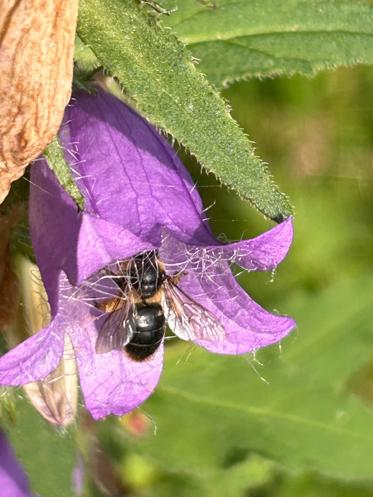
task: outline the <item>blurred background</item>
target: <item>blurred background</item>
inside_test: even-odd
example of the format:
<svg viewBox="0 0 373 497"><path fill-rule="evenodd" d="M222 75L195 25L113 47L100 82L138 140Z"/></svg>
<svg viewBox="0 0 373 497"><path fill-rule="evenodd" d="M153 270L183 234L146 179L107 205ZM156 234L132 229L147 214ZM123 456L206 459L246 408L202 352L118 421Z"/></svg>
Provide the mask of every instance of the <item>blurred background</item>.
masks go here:
<svg viewBox="0 0 373 497"><path fill-rule="evenodd" d="M321 74L312 79L297 77L238 83L223 93L232 108L232 114L256 145L258 155L267 162L277 182L289 196L295 208L295 239L290 254L275 273L242 273L237 277L251 296L268 310L294 316L298 322L298 329L279 345L260 351L255 355L231 357L215 356L177 340L168 340L164 373L156 393L141 408L126 416L93 423L82 410L78 423L56 442L27 403L17 399L16 410L19 423L17 430L8 431L31 478L46 462L52 483L44 482L45 495L66 495L62 488L66 479L64 449L69 451L78 491L87 496L182 497L373 497L373 253L373 72L365 66ZM229 240L253 237L272 226L249 205L227 190L180 151L192 173L204 201L215 234ZM35 437L45 442L46 454L35 453ZM79 455L74 447L78 439Z"/></svg>

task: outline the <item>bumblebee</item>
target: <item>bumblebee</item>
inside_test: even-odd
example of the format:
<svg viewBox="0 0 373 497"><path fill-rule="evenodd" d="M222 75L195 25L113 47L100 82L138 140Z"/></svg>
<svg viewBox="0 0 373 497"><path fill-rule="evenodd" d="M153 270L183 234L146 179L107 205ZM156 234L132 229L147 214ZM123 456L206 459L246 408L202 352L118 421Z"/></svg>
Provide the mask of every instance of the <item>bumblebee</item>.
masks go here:
<svg viewBox="0 0 373 497"><path fill-rule="evenodd" d="M96 347L96 353L104 353L114 350L125 350L135 361L142 361L153 354L160 345L164 337L167 322L172 331L181 338L188 340L207 340L224 338L224 329L217 319L212 314L189 297L177 286L182 275L168 276L165 271L164 264L159 260L157 251L147 251L127 260L118 263L118 273L111 273L118 288L118 295L98 305L106 314L97 338Z"/></svg>

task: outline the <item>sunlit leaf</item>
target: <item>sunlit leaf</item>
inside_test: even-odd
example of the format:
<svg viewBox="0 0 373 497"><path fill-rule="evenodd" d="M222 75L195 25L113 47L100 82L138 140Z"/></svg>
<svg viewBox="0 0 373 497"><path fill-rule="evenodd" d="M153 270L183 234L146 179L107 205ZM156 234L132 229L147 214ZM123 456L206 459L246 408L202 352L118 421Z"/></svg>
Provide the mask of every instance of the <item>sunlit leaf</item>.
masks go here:
<svg viewBox="0 0 373 497"><path fill-rule="evenodd" d="M290 75L296 73L311 75L321 70L362 63L370 65L373 61L373 4L343 0L257 0L162 0L162 5L173 10L171 15L162 17L163 23L173 29L183 42L187 44L196 58L200 59L199 68L216 86L225 86L236 80L257 77L280 75Z"/></svg>
<svg viewBox="0 0 373 497"><path fill-rule="evenodd" d="M269 218L280 221L291 213L291 208L286 198L273 183L265 166L255 155L251 143L229 114L227 105L196 69L184 48L168 30L160 28L154 21L150 21L146 10L133 0L112 0L103 2L99 0L81 0L80 5L78 29L79 36L91 49L108 72L115 76L125 91L136 103L139 109L153 124L169 133L189 150L207 170L217 175L222 182L235 189L242 197L251 201L255 207Z"/></svg>

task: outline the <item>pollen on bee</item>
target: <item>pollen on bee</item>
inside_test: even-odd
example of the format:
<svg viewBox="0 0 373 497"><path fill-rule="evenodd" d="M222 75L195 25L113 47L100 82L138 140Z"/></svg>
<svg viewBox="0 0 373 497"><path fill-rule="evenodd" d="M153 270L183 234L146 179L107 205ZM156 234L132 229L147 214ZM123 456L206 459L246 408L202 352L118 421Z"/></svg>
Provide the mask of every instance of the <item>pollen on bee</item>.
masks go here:
<svg viewBox="0 0 373 497"><path fill-rule="evenodd" d="M103 301L98 301L96 305L97 308L102 311L106 313L112 312L116 310L118 310L123 307L124 303L123 299L117 298L119 299L115 299L111 298L111 299Z"/></svg>

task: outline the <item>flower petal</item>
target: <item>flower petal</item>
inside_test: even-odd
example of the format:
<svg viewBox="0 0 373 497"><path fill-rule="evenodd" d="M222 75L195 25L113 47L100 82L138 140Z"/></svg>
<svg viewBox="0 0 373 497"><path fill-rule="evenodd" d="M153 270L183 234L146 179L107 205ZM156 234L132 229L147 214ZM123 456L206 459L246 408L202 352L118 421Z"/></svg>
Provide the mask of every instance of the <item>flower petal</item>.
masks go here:
<svg viewBox="0 0 373 497"><path fill-rule="evenodd" d="M221 265L220 268L216 268L216 276L212 281L206 278L201 278L193 274L188 275L181 283L182 288L201 305L213 313L225 328L226 332L226 341L195 341L200 345L213 352L225 354L239 354L253 351L277 342L287 335L295 326L294 320L289 317L271 314L254 302L238 284L230 271L229 266L224 269Z"/></svg>
<svg viewBox="0 0 373 497"><path fill-rule="evenodd" d="M18 461L8 441L4 432L0 432L0 495L10 497L32 497L31 490L30 492L28 479L22 467Z"/></svg>
<svg viewBox="0 0 373 497"><path fill-rule="evenodd" d="M58 318L55 318L50 325L26 340L5 354L0 359L0 384L17 386L36 381L45 378L52 371L56 368L61 359L64 348L64 337L63 328Z"/></svg>
<svg viewBox="0 0 373 497"><path fill-rule="evenodd" d="M76 256L76 251L81 223L81 217L73 201L59 185L55 176L45 161L41 159L32 166L30 174L31 183L29 205L29 220L31 237L37 261L48 296L49 303L51 307L52 316L56 315L58 298L60 269L64 269L67 274L75 274L76 269L79 265Z"/></svg>
<svg viewBox="0 0 373 497"><path fill-rule="evenodd" d="M98 333L94 319L82 328L73 323L67 330L73 342L78 365L81 386L84 394L85 404L95 419L99 419L111 414L122 415L132 410L142 403L152 393L158 382L162 370L163 358L163 344L159 347L155 353L144 361L135 361L124 351L114 351L104 354L96 354L95 347Z"/></svg>
<svg viewBox="0 0 373 497"><path fill-rule="evenodd" d="M292 242L293 236L293 226L292 217L289 218L273 228L253 239L228 244L223 246L216 251L217 257L220 252L225 259L236 263L242 267L254 271L265 271L273 269L283 260L288 252Z"/></svg>
<svg viewBox="0 0 373 497"><path fill-rule="evenodd" d="M287 220L255 238L226 244L222 244L213 238L213 243L208 243L203 246L194 245L190 243L179 246L176 253L174 246L180 244L172 235L163 237L162 252L168 260L171 258L170 264L178 264L181 268L184 266L192 267L195 272L204 272L208 266L219 260L229 262L233 262L248 270L255 271L265 271L273 269L284 259L291 245L293 236L293 224L291 216Z"/></svg>
<svg viewBox="0 0 373 497"><path fill-rule="evenodd" d="M194 252L183 244L173 239L169 238L161 249L161 259L165 261L168 267L184 271L180 279L179 286L186 294L214 315L225 328L226 340L217 339L213 333L209 340L194 340L200 345L213 352L227 354L239 354L249 352L276 342L288 334L295 326L294 320L289 317L271 314L254 302L239 285L232 274L229 265L224 259L217 259L214 251L203 249Z"/></svg>
<svg viewBox="0 0 373 497"><path fill-rule="evenodd" d="M99 89L96 95L90 95L80 92L76 93L76 101L69 106L66 112L66 123L61 133L61 139L67 151L65 155L76 174L78 184L86 200L85 207L88 212L105 220L123 227L145 241L160 237L163 228L167 228L182 240L201 244L211 240L210 233L201 216L202 210L201 200L187 171L172 148L162 136L141 117L135 112L116 98Z"/></svg>
<svg viewBox="0 0 373 497"><path fill-rule="evenodd" d="M77 264L73 271L70 270L68 275L70 280L76 285L80 284L91 275L116 260L123 260L143 251L157 249L161 243L160 239L151 241L143 241L131 232L119 225L86 214L82 216L82 221L76 249L76 254Z"/></svg>
<svg viewBox="0 0 373 497"><path fill-rule="evenodd" d="M157 248L161 242L160 237L151 241L143 241L131 232L119 225L104 220L86 213L79 213L73 202L59 186L54 175L43 159L33 166L31 174L31 180L34 186L31 190L30 199L30 223L33 246L47 292L53 315L56 314L58 296L58 284L59 270L63 269L72 284L77 285L93 273L117 259L123 259L145 250L151 250Z"/></svg>

